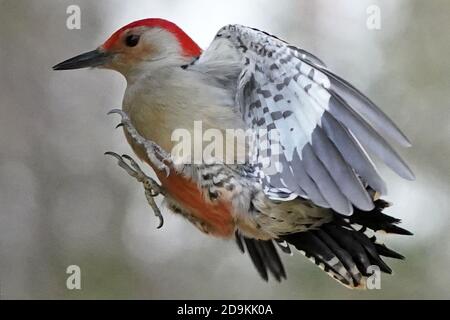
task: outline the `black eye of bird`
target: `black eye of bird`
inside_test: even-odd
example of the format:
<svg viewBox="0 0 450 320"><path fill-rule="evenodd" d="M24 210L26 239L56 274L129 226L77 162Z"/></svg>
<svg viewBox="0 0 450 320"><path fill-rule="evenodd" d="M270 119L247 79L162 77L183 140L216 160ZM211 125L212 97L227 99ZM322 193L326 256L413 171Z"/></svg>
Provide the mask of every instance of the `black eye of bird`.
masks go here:
<svg viewBox="0 0 450 320"><path fill-rule="evenodd" d="M137 45L139 41L140 37L139 35L135 35L131 34L133 35L128 35L125 39L125 44L129 47L133 47Z"/></svg>

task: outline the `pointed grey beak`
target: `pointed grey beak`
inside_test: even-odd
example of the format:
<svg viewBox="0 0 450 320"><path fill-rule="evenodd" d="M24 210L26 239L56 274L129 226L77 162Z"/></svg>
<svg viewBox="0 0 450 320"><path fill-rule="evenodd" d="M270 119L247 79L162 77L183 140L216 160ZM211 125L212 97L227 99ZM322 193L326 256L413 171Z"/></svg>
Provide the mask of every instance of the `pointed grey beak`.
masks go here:
<svg viewBox="0 0 450 320"><path fill-rule="evenodd" d="M67 70L84 68L91 67L95 67L100 66L108 62L111 57L111 54L96 49L96 50L91 51L81 54L70 59L64 61L54 66L53 65L53 70Z"/></svg>

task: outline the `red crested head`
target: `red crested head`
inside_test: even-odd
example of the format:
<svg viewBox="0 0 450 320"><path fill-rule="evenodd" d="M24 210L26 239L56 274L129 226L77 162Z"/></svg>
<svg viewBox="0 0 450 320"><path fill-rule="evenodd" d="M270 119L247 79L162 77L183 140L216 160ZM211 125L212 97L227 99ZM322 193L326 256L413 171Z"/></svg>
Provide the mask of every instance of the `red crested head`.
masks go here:
<svg viewBox="0 0 450 320"><path fill-rule="evenodd" d="M124 26L112 34L110 37L102 46L105 50L108 50L115 46L117 43L123 36L123 34L135 28L143 27L150 28L159 28L167 31L174 35L178 41L182 49L182 51L185 56L189 56L196 57L200 55L202 51L200 47L179 27L174 23L164 19L156 18L149 18L132 22Z"/></svg>

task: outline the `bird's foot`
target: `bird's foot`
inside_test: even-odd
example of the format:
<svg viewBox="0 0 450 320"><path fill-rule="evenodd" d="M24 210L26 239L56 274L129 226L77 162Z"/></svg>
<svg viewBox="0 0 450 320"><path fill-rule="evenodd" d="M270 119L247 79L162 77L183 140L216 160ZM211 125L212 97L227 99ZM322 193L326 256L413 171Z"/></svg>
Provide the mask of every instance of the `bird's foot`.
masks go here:
<svg viewBox="0 0 450 320"><path fill-rule="evenodd" d="M170 173L169 165L173 163L172 162L171 156L157 144L155 142L146 139L140 135L131 123L130 119L126 113L122 110L118 109L114 109L110 111L109 110L108 114L113 114L115 113L121 115L121 123L117 127L123 126L127 131L135 142L141 145L145 148L147 155L152 164L160 171L165 171L167 177Z"/></svg>
<svg viewBox="0 0 450 320"><path fill-rule="evenodd" d="M118 160L118 165L122 168L131 176L143 184L145 191L145 195L149 204L154 212L155 216L159 218L159 222L158 229L162 227L164 223L164 219L154 199L155 196L161 195L165 196L166 194L165 190L154 180L150 177L145 174L139 166L130 156L126 155L121 156L116 153L112 152L107 152L104 154L112 156ZM125 160L128 160L128 164Z"/></svg>

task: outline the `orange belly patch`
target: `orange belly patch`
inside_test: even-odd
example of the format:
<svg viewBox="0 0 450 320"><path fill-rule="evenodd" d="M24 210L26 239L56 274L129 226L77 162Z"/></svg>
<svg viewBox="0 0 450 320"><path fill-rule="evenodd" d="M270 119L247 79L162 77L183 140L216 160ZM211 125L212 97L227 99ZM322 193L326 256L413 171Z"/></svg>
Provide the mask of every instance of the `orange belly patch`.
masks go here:
<svg viewBox="0 0 450 320"><path fill-rule="evenodd" d="M210 234L221 237L230 237L234 234L235 226L233 218L231 214L229 204L219 200L212 202L206 200L202 192L195 183L183 176L172 171L167 178L164 173L157 172L158 177L162 185L167 192L185 211L189 212L192 216L205 224Z"/></svg>

